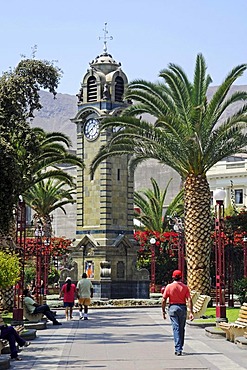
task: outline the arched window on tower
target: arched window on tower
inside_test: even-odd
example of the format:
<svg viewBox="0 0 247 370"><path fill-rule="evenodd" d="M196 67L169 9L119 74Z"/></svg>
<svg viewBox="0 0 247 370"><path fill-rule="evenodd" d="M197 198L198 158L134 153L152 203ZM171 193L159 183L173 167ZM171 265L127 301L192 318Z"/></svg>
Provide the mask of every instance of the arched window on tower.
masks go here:
<svg viewBox="0 0 247 370"><path fill-rule="evenodd" d="M123 79L119 76L117 76L115 82L116 82L115 85L115 101L121 102L123 99L124 87L124 83Z"/></svg>
<svg viewBox="0 0 247 370"><path fill-rule="evenodd" d="M92 76L88 78L87 83L87 100L88 102L97 101L97 91L96 78L93 76Z"/></svg>

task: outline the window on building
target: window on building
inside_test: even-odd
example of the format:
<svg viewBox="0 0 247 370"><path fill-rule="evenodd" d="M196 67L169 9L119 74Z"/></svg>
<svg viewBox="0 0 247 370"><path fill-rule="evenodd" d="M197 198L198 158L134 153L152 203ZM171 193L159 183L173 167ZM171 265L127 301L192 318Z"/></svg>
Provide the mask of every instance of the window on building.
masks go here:
<svg viewBox="0 0 247 370"><path fill-rule="evenodd" d="M235 189L235 203L238 204L243 204L243 189Z"/></svg>
<svg viewBox="0 0 247 370"><path fill-rule="evenodd" d="M97 91L96 78L93 76L92 76L88 78L87 83L87 100L88 102L97 101Z"/></svg>
<svg viewBox="0 0 247 370"><path fill-rule="evenodd" d="M124 262L120 261L118 261L117 264L117 278L122 278L122 280L125 276L125 267Z"/></svg>
<svg viewBox="0 0 247 370"><path fill-rule="evenodd" d="M124 86L124 82L122 78L118 76L115 81L116 81L115 88L115 101L121 102L123 100Z"/></svg>

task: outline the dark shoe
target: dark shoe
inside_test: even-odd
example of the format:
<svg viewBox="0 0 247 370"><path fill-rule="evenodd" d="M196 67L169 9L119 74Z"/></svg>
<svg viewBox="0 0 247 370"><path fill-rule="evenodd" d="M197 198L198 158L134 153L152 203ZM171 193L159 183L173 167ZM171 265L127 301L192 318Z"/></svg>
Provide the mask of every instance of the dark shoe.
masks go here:
<svg viewBox="0 0 247 370"><path fill-rule="evenodd" d="M11 358L12 361L21 361L23 359L19 357L14 357L16 358Z"/></svg>
<svg viewBox="0 0 247 370"><path fill-rule="evenodd" d="M88 320L88 317L84 317L84 320Z"/></svg>
<svg viewBox="0 0 247 370"><path fill-rule="evenodd" d="M26 341L24 345L24 347L27 347L31 345L31 342Z"/></svg>
<svg viewBox="0 0 247 370"><path fill-rule="evenodd" d="M181 356L182 354L183 353L179 351L175 351L175 355L177 356Z"/></svg>
<svg viewBox="0 0 247 370"><path fill-rule="evenodd" d="M82 320L83 318L83 316L79 316L81 317L78 319Z"/></svg>
<svg viewBox="0 0 247 370"><path fill-rule="evenodd" d="M55 321L54 320L53 325L61 325L63 324L57 321Z"/></svg>

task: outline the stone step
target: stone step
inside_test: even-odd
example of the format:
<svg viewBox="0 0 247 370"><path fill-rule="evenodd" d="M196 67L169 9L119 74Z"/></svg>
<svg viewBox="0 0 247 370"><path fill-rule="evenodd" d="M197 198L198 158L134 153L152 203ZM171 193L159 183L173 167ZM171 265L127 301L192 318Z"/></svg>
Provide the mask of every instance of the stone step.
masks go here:
<svg viewBox="0 0 247 370"><path fill-rule="evenodd" d="M9 356L6 356L1 354L0 357L0 369L2 370L9 369L10 367L10 360Z"/></svg>
<svg viewBox="0 0 247 370"><path fill-rule="evenodd" d="M225 340L226 336L226 335L224 331L220 328L216 326L212 327L207 327L205 328L205 332L206 336L211 337L209 338L219 339L224 338Z"/></svg>

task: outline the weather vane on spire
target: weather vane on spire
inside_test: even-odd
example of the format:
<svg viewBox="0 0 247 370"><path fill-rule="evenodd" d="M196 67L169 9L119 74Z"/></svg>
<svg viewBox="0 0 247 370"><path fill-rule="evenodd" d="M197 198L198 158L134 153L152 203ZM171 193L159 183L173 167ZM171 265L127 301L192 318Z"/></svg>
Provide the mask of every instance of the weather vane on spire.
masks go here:
<svg viewBox="0 0 247 370"><path fill-rule="evenodd" d="M106 21L104 24L105 26L103 30L104 31L104 35L103 37L99 37L99 40L104 39L104 47L103 49L104 53L107 53L107 39L112 40L113 40L113 37L111 36L107 36L108 32L107 27L106 29L107 23Z"/></svg>

